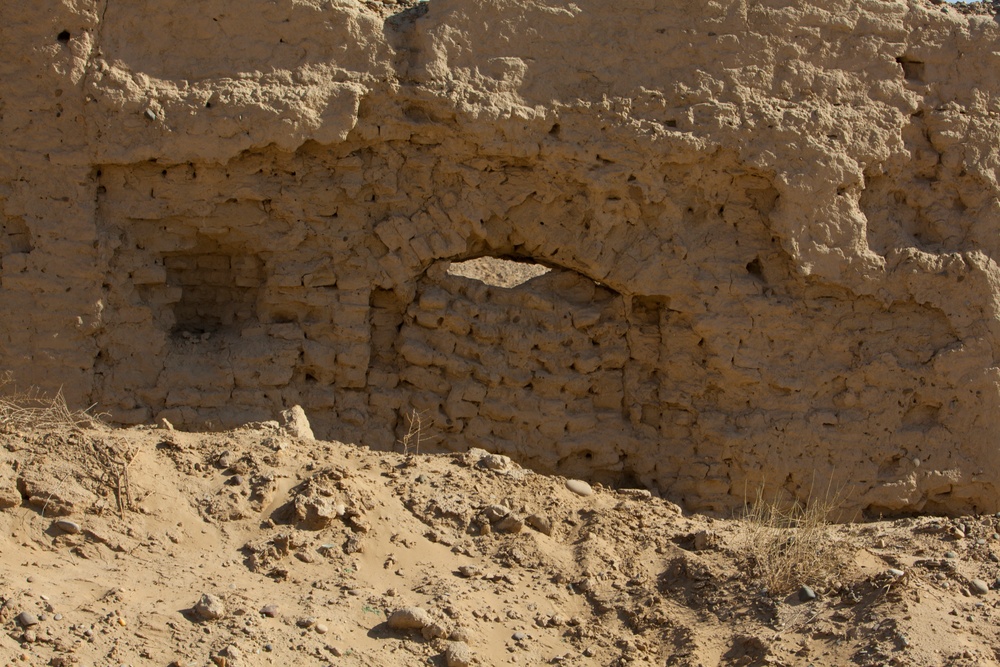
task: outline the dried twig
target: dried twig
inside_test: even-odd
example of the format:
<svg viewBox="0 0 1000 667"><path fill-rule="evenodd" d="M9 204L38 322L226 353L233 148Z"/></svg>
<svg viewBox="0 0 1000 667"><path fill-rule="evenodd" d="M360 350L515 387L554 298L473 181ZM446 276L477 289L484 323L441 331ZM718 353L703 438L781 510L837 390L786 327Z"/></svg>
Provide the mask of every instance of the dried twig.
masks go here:
<svg viewBox="0 0 1000 667"><path fill-rule="evenodd" d="M114 489L119 513L123 519L126 512L133 510L135 505L132 493L129 477L129 469L139 452L139 447L129 445L125 439L112 437L108 439L101 439L90 443L92 452L105 471L105 477L109 476Z"/></svg>
<svg viewBox="0 0 1000 667"><path fill-rule="evenodd" d="M407 432L399 442L402 446L404 455L419 454L421 443L429 440L424 436L423 413L413 409L406 417L408 424L408 428Z"/></svg>
<svg viewBox="0 0 1000 667"><path fill-rule="evenodd" d="M70 410L61 389L51 396L35 388L20 390L16 387L12 371L0 372L0 431L9 433L30 429L51 429L68 427L91 426L98 422L98 418L89 412L96 406L92 405L84 410Z"/></svg>

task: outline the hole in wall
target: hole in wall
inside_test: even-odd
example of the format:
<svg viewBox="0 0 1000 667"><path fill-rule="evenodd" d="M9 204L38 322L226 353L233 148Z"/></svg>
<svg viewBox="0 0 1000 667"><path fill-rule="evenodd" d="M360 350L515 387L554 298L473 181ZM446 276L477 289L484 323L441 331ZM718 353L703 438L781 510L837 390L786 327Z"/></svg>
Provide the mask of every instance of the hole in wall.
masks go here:
<svg viewBox="0 0 1000 667"><path fill-rule="evenodd" d="M493 287L513 288L552 271L549 267L529 261L500 258L487 256L465 261L451 263L447 270L448 275L463 277L479 281Z"/></svg>
<svg viewBox="0 0 1000 667"><path fill-rule="evenodd" d="M5 218L0 226L0 255L11 253L30 253L33 249L30 231L24 221L20 218L15 217Z"/></svg>
<svg viewBox="0 0 1000 667"><path fill-rule="evenodd" d="M395 417L415 410L424 415L427 427L441 435L447 449L478 447L512 456L524 465L615 484L623 473L617 453L597 446L636 437L636 429L655 430L658 424L641 424L626 401L625 366L636 381L651 381L655 373L652 360L634 361L629 342L658 351L661 339L659 302L646 302L641 330L626 312L623 295L573 270L508 255L437 265L428 269L418 281L415 293L376 290L372 295L371 328L372 354L368 377L370 385L384 387L369 401L370 416L395 424L394 439L404 436L405 425ZM551 446L555 439L564 443L559 452Z"/></svg>
<svg viewBox="0 0 1000 667"><path fill-rule="evenodd" d="M925 69L924 63L907 56L901 56L896 58L896 62L902 67L905 79L911 81L920 82L924 81Z"/></svg>
<svg viewBox="0 0 1000 667"><path fill-rule="evenodd" d="M187 251L170 253L163 256L163 265L166 271L167 289L180 290L173 304L174 324L172 332L210 333L229 328L235 328L256 318L256 301L262 281L263 267L260 259L252 255L232 253L212 239L200 235L194 247Z"/></svg>

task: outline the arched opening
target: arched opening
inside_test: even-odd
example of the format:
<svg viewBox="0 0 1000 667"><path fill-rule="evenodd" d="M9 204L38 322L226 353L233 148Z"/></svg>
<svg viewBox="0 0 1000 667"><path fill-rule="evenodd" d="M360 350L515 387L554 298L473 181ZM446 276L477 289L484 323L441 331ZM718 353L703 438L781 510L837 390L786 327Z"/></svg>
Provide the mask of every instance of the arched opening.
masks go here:
<svg viewBox="0 0 1000 667"><path fill-rule="evenodd" d="M488 256L484 256L473 259L450 263L447 271L447 275L458 276L479 281L489 286L508 288L514 288L551 271L550 267L530 261Z"/></svg>
<svg viewBox="0 0 1000 667"><path fill-rule="evenodd" d="M617 484L633 472L625 469L625 454L646 422L642 405L629 398L627 386L636 386L636 378L653 372L637 370L637 365L656 361L632 359L629 317L623 295L575 271L519 258L486 256L463 262L439 262L418 279L414 299L402 305L391 292L379 293L372 301L373 372L381 383L389 377L392 389L373 399L372 415L396 424L396 439L404 438L411 414L420 414L422 426L435 448L462 450L477 447L508 455L535 469Z"/></svg>

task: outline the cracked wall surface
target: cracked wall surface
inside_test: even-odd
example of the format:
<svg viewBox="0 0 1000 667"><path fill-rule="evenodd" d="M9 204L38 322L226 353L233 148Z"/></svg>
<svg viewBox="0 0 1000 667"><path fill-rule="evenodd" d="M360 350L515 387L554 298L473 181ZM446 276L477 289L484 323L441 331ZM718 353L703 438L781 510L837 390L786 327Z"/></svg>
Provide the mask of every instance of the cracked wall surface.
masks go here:
<svg viewBox="0 0 1000 667"><path fill-rule="evenodd" d="M48 1L0 9L0 263L0 364L23 383L62 391L75 406L95 404L119 423L148 423L163 417L183 428L222 428L272 418L289 405L303 405L318 435L392 449L419 413L430 449L484 447L542 470L615 484L642 484L693 509L728 511L762 484L806 499L814 488L842 488L848 507L874 513L1000 511L996 437L999 426L1000 240L998 25L993 15L915 0L541 2L537 0L438 0L410 5L349 0L249 1L237 12L221 0L203 3L197 12L178 2ZM552 270L514 287L488 285L449 271L450 264L483 257L537 263Z"/></svg>

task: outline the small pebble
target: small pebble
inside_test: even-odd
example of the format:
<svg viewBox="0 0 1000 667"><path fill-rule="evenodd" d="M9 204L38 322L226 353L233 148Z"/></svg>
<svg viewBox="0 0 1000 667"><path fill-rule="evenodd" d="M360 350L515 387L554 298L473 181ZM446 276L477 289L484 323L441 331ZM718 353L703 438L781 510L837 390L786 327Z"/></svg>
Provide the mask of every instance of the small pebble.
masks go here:
<svg viewBox="0 0 1000 667"><path fill-rule="evenodd" d="M278 616L278 605L274 604L268 604L263 607L260 611L261 615L270 618L274 618Z"/></svg>
<svg viewBox="0 0 1000 667"><path fill-rule="evenodd" d="M479 568L473 565L463 565L458 568L458 572L461 577L466 578L471 578L479 576L481 572Z"/></svg>
<svg viewBox="0 0 1000 667"><path fill-rule="evenodd" d="M950 551L948 551L944 553L944 557L947 559L955 559L959 556L958 555L955 551L948 550Z"/></svg>
<svg viewBox="0 0 1000 667"><path fill-rule="evenodd" d="M421 629L430 625L433 621L427 612L423 609L419 607L403 607L392 612L387 621L389 627L396 630Z"/></svg>
<svg viewBox="0 0 1000 667"><path fill-rule="evenodd" d="M565 484L567 489L576 494L584 497L593 495L594 491L590 484L582 480L570 479L572 480L567 480Z"/></svg>
<svg viewBox="0 0 1000 667"><path fill-rule="evenodd" d="M526 524L537 531L547 535L551 535L552 529L552 523L547 517L537 514L531 514L525 520Z"/></svg>
<svg viewBox="0 0 1000 667"><path fill-rule="evenodd" d="M522 641L528 638L528 634L522 631L518 631L513 633L512 638L516 641Z"/></svg>
<svg viewBox="0 0 1000 667"><path fill-rule="evenodd" d="M447 667L470 667L473 659L471 651L468 645L463 642L454 642L449 644L444 653L445 660Z"/></svg>
<svg viewBox="0 0 1000 667"><path fill-rule="evenodd" d="M18 621L22 627L27 628L38 624L39 620L36 615L27 611L25 611L20 613L18 617Z"/></svg>
<svg viewBox="0 0 1000 667"><path fill-rule="evenodd" d="M80 525L73 521L65 519L56 520L52 525L57 529L69 534L79 534L82 530Z"/></svg>
<svg viewBox="0 0 1000 667"><path fill-rule="evenodd" d="M194 616L199 620L207 621L210 620L217 620L223 618L226 614L225 606L221 599L214 595L204 593L193 609Z"/></svg>
<svg viewBox="0 0 1000 667"><path fill-rule="evenodd" d="M807 585L803 585L800 589L798 594L800 601L805 602L815 600L817 596L813 589Z"/></svg>
<svg viewBox="0 0 1000 667"><path fill-rule="evenodd" d="M980 579L973 579L970 583L970 591L975 595L984 595L988 593L989 589L988 584L984 581Z"/></svg>
<svg viewBox="0 0 1000 667"><path fill-rule="evenodd" d="M323 623L317 623L315 626L315 631L319 634L326 634L329 630L328 626Z"/></svg>

